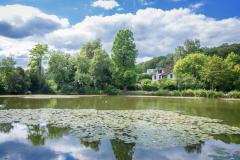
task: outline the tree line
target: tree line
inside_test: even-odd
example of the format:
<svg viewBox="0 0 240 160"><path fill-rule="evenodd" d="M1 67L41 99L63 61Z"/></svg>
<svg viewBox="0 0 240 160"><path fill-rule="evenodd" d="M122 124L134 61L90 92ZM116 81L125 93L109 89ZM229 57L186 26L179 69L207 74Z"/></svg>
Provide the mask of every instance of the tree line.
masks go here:
<svg viewBox="0 0 240 160"><path fill-rule="evenodd" d="M184 90L188 89L197 90L197 89L214 90L227 92L233 90L240 90L240 44L224 44L218 47L207 48L205 47L201 47L199 40L186 40L183 45L176 47L174 54L169 54L165 56L156 57L149 61L138 64L136 67L137 72L140 73L146 72L147 69L162 67L168 67L172 69L176 77L174 80L168 80L166 79L157 83L150 81L151 77L143 77L142 82L143 89L148 90L156 90L160 89L173 90Z"/></svg>
<svg viewBox="0 0 240 160"><path fill-rule="evenodd" d="M99 93L100 91L105 92L114 92L117 88L125 90L136 83L136 78L137 76L135 68L135 62L137 55L137 51L132 32L128 29L123 29L118 32L113 43L111 58L102 47L101 41L98 39L83 45L79 54L73 55L62 52L54 51L49 51L48 46L43 44L38 44L30 51L29 58L29 62L26 70L20 67L16 67L16 61L11 57L4 58L0 62L0 94L9 94L38 93Z"/></svg>
<svg viewBox="0 0 240 160"><path fill-rule="evenodd" d="M78 54L70 54L58 51L49 51L48 46L43 44L37 44L34 48L30 50L27 70L16 66L16 61L11 57L3 58L0 62L0 94L7 94L42 93L91 94L105 93L110 94L116 94L118 90L142 90L153 91L161 89L171 90L202 89L220 90L225 92L233 90L240 90L240 44L224 44L218 47L201 47L200 40L186 40L183 45L176 47L175 52L164 56L156 57L149 61L135 65L136 58L138 54L131 29L123 29L118 32L114 40L112 47L112 53L110 57L103 48L100 39L85 43ZM157 68L158 67L168 67L173 69L177 79L169 80L165 79L159 82L152 82L151 77L144 74L147 69Z"/></svg>

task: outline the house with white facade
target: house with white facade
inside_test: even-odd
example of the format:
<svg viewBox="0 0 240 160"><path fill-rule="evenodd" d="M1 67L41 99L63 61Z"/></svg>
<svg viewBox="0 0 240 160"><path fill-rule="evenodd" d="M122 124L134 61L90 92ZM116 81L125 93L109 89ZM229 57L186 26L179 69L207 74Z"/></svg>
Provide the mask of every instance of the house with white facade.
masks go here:
<svg viewBox="0 0 240 160"><path fill-rule="evenodd" d="M171 69L169 68L161 68L163 67L156 69L148 69L147 72L148 75L152 75L152 81L159 81L165 78L170 79L174 79L175 76L174 75Z"/></svg>

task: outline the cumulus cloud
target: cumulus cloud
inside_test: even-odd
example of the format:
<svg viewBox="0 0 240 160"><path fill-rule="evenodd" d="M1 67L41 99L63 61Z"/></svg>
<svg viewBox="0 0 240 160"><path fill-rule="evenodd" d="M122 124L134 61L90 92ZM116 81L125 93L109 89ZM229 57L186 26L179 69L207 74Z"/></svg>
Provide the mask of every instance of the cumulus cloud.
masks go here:
<svg viewBox="0 0 240 160"><path fill-rule="evenodd" d="M104 48L109 52L111 51L111 47L115 36L119 29L126 28L130 28L134 33L135 40L139 54L139 61L155 56L163 55L173 51L176 46L182 44L187 39L192 39L199 38L204 46L210 46L219 45L222 43L232 43L240 41L240 37L235 35L240 35L240 20L236 18L232 18L220 20L216 20L212 18L207 17L204 15L194 13L191 9L176 9L164 11L165 10L150 8L146 9L139 10L134 14L130 13L126 14L117 14L110 16L95 16L87 17L81 22L75 25L70 28L58 30L52 33L47 35L47 40L49 43L57 48L66 49L79 49L84 42L98 38L102 39Z"/></svg>
<svg viewBox="0 0 240 160"><path fill-rule="evenodd" d="M139 9L136 13L118 14L107 16L95 16L85 17L85 19L74 25L67 27L65 26L68 25L67 21L54 16L50 16L64 26L64 27L53 31L42 36L36 35L23 38L14 39L8 37L0 36L0 55L26 55L31 48L38 42L49 44L50 49L51 48L68 52L79 52L80 49L83 43L99 38L102 40L103 46L106 51L111 52L112 43L117 32L121 29L128 28L133 31L135 40L139 54L137 61L139 62L147 60L154 56L158 56L173 52L176 46L182 44L187 39L200 39L203 46L215 46L224 43L240 43L240 19L236 18L231 18L219 20L214 19L201 14L196 13L191 9L184 8L168 10L164 10L152 8ZM0 16L5 18L5 21L12 25L14 23L18 24L15 19L11 20L12 15L7 17Z"/></svg>
<svg viewBox="0 0 240 160"><path fill-rule="evenodd" d="M92 5L93 7L97 7L102 8L106 10L110 10L119 6L118 2L115 0L97 0L93 2Z"/></svg>
<svg viewBox="0 0 240 160"><path fill-rule="evenodd" d="M67 27L69 23L67 19L62 19L58 17L53 15L49 15L42 12L38 9L33 7L20 5L8 5L6 6L0 6L0 35L3 36L11 38L22 38L34 35L43 35L45 34L64 27Z"/></svg>

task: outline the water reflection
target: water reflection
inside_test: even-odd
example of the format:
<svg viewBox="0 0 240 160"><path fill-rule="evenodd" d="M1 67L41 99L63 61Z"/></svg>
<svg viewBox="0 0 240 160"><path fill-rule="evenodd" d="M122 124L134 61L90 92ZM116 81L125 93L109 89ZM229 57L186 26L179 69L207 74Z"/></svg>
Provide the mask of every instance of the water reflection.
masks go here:
<svg viewBox="0 0 240 160"><path fill-rule="evenodd" d="M156 109L167 110L180 111L185 114L192 115L207 117L224 120L225 123L236 126L240 127L240 118L239 120L240 112L240 101L228 101L220 99L186 99L170 98L148 97L137 97L115 96L95 96L85 97L78 98L57 98L45 99L27 98L5 97L0 97L0 104L2 107L0 109L11 109L44 108L57 108L61 109L65 108L74 109L95 109L99 110L106 109L119 109L123 110L125 109L129 110L134 109Z"/></svg>
<svg viewBox="0 0 240 160"><path fill-rule="evenodd" d="M100 141L87 141L87 139L75 137L69 134L70 130L69 128L58 128L48 124L34 125L25 125L17 123L5 123L0 125L0 159L4 159L15 160L19 159L28 160L40 160L61 159L72 160L76 159L103 160L109 160L113 159L120 160L144 160L149 159L153 160L157 159L170 160L178 160L179 158L187 160L194 159L198 160L203 159L223 160L227 159L238 160L240 159L240 147L239 142L240 136L234 135L218 135L215 140L199 143L201 144L190 145L183 147L158 148L143 148L138 144L126 143L118 139L103 139Z"/></svg>
<svg viewBox="0 0 240 160"><path fill-rule="evenodd" d="M184 147L185 151L188 153L196 153L200 154L202 151L202 147L204 144L204 142L201 142L197 144L191 144Z"/></svg>

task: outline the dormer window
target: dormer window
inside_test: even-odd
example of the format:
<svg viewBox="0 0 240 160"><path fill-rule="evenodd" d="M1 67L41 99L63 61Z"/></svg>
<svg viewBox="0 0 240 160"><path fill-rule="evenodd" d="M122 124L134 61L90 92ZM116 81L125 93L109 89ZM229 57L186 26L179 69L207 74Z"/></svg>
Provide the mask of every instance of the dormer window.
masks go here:
<svg viewBox="0 0 240 160"><path fill-rule="evenodd" d="M158 69L158 74L161 74L162 72L161 68L159 71Z"/></svg>

